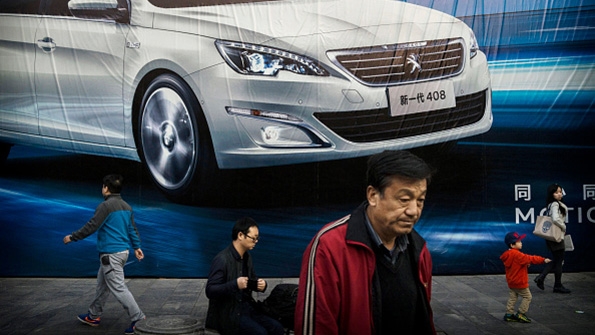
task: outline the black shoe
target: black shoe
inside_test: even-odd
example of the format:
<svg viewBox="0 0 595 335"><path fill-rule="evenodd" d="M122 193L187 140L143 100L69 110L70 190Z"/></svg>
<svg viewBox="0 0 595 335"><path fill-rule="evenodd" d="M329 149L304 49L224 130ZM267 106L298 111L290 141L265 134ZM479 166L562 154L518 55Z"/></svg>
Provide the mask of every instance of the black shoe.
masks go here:
<svg viewBox="0 0 595 335"><path fill-rule="evenodd" d="M538 288L542 290L544 290L544 279L540 276L539 276L534 279L534 280L537 285Z"/></svg>
<svg viewBox="0 0 595 335"><path fill-rule="evenodd" d="M554 287L553 290L554 293L560 293L567 294L571 293L571 291L563 286L558 286L560 287Z"/></svg>

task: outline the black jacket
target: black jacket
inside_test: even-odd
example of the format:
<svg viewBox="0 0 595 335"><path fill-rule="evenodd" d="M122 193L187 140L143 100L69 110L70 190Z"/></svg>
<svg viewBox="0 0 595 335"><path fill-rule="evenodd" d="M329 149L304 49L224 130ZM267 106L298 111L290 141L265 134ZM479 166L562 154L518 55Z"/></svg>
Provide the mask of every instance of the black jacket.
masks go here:
<svg viewBox="0 0 595 335"><path fill-rule="evenodd" d="M206 327L215 329L223 335L236 335L239 331L239 317L243 309L241 305L245 303L249 304L253 303L252 292L250 289L240 290L237 285L237 278L242 276L242 259L231 243L227 248L218 253L213 260L206 286L206 294L209 301L206 322ZM250 255L247 251L244 256L247 267L248 275L249 279L257 279L254 270Z"/></svg>

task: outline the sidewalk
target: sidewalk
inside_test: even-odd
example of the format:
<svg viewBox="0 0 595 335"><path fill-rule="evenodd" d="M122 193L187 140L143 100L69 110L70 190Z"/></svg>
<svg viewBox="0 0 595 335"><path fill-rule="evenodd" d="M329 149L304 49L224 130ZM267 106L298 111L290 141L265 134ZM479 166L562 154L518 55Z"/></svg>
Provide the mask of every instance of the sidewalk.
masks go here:
<svg viewBox="0 0 595 335"><path fill-rule="evenodd" d="M434 276L432 302L435 322L439 334L448 335L509 334L562 334L566 335L581 334L592 334L595 327L595 273L584 273L567 273L563 275L564 285L573 291L567 295L552 293L553 275L547 277L545 291L539 290L532 281L535 275L530 275L533 300L527 315L534 321L529 324L502 321L509 292L503 275L459 276ZM95 278L0 278L0 334L102 334L123 334L124 329L128 327L129 321L125 311L113 297L109 298L99 327L91 327L77 321L76 316L86 312L88 304L94 296ZM203 290L207 279L157 279L133 278L127 280L128 286L148 318L171 315L190 315L204 321L208 302ZM297 283L297 278L269 278L269 293L274 285L282 282ZM257 294L257 300L263 300L267 294Z"/></svg>

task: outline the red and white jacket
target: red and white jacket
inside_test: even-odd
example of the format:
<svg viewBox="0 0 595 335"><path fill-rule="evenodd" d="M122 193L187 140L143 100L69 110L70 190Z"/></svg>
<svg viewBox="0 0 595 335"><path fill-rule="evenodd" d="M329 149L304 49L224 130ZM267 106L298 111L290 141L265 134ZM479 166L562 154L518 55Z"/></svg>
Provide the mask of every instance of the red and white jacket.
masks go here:
<svg viewBox="0 0 595 335"><path fill-rule="evenodd" d="M302 261L295 317L295 335L332 335L340 334L375 335L374 318L379 316L374 314L375 305L382 302L371 299L379 289L374 278L376 262L365 220L365 202L350 215L324 226L311 241L304 253ZM414 257L417 262L419 285L423 286L432 329L435 331L431 307L432 260L424 239L414 230L409 235L409 248L415 248Z"/></svg>

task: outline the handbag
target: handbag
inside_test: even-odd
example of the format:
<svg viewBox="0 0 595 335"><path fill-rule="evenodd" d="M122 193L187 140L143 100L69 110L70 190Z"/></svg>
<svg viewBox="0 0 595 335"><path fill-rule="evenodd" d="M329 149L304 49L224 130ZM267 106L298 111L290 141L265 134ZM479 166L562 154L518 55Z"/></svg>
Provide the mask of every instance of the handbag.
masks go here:
<svg viewBox="0 0 595 335"><path fill-rule="evenodd" d="M574 245L570 234L568 234L564 236L565 250L566 251L574 251Z"/></svg>
<svg viewBox="0 0 595 335"><path fill-rule="evenodd" d="M533 232L534 235L538 236L547 240L558 242L562 241L564 238L564 233L561 228L554 224L550 216L537 216L537 218Z"/></svg>

